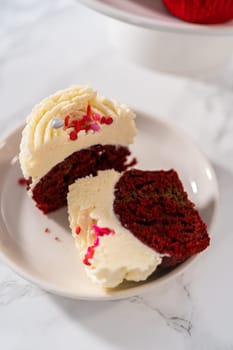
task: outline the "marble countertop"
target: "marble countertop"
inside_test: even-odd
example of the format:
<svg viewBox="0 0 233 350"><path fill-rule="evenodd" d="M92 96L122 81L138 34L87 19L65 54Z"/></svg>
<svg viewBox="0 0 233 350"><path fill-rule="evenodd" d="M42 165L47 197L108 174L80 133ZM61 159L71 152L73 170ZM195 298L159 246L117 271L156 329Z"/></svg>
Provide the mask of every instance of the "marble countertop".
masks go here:
<svg viewBox="0 0 233 350"><path fill-rule="evenodd" d="M210 249L181 276L144 294L120 301L104 302L88 302L71 300L49 294L19 277L0 261L0 348L6 350L47 349L53 347L57 350L68 348L73 349L174 349L233 350L233 280L232 276L233 256L230 249L233 244L232 220L233 170L233 59L221 74L214 76L209 81L193 80L157 73L129 62L112 50L105 29L104 17L71 0L46 1L26 0L2 1L0 5L0 102L1 107L0 124L0 137L23 121L35 103L45 96L59 89L77 83L91 84L104 94L126 102L134 108L142 109L169 121L185 131L211 159L218 178L220 190L220 207L217 225Z"/></svg>

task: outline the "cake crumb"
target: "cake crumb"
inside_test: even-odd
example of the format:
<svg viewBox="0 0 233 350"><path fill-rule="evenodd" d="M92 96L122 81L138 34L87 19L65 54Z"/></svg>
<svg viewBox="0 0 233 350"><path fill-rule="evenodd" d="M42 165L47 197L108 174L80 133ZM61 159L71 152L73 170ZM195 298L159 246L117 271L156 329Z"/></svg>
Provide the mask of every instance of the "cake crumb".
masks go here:
<svg viewBox="0 0 233 350"><path fill-rule="evenodd" d="M26 179L22 177L23 178L19 178L18 180L18 184L22 186L26 186L27 184L27 180Z"/></svg>
<svg viewBox="0 0 233 350"><path fill-rule="evenodd" d="M44 230L45 233L48 234L51 232L49 228L47 226Z"/></svg>
<svg viewBox="0 0 233 350"><path fill-rule="evenodd" d="M59 241L61 241L59 237L55 236L57 237L54 237L54 240Z"/></svg>

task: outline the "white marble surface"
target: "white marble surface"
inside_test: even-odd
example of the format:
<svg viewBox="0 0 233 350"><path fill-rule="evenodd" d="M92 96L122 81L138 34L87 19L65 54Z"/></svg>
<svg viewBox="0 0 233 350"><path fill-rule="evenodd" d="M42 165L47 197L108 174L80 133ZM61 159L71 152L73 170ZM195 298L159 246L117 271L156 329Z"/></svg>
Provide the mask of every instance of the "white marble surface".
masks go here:
<svg viewBox="0 0 233 350"><path fill-rule="evenodd" d="M56 90L74 83L88 83L93 85L103 93L124 101L134 107L153 113L171 121L186 131L212 160L218 177L221 195L219 219L212 242L211 248L182 276L141 296L137 296L127 300L112 302L94 302L74 301L49 294L43 291L20 278L0 261L0 349L9 350L34 350L54 348L58 350L67 348L72 349L175 349L228 350L233 349L233 280L232 275L233 257L232 253L233 241L232 223L233 166L233 59L223 73L206 82L186 80L155 73L125 61L122 57L113 52L107 41L104 26L104 18L71 0L46 1L28 0L0 0L0 137L22 121L33 105L43 97Z"/></svg>

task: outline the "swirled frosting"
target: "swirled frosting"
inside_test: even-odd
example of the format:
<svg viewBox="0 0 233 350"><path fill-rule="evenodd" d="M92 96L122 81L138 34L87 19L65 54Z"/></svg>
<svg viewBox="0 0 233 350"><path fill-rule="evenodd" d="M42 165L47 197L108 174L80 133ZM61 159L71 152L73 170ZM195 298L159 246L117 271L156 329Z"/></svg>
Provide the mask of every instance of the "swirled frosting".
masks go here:
<svg viewBox="0 0 233 350"><path fill-rule="evenodd" d="M90 87L86 86L75 86L58 92L46 98L36 105L27 119L27 122L22 134L19 158L24 177L33 179L31 187L37 183L47 172L74 152L78 151L96 144L107 144L127 146L133 142L136 131L134 120L135 114L125 105L101 96ZM102 125L100 130L95 133L91 132L85 133L84 131L80 132L77 140L70 140L67 129L62 127L57 129L52 127L52 122L54 118L59 119L64 121L67 114L71 117L80 118L85 115L88 105L90 105L93 113L97 113L103 116L111 116L113 120L112 125Z"/></svg>

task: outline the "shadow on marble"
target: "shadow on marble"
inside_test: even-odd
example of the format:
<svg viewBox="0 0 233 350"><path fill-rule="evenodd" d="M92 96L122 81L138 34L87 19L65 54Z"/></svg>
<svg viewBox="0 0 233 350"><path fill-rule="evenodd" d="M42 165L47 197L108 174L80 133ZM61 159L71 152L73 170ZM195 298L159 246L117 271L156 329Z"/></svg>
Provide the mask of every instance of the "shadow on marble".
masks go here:
<svg viewBox="0 0 233 350"><path fill-rule="evenodd" d="M136 296L129 299L126 299L114 301L83 301L71 300L64 298L50 295L51 299L64 313L64 317L67 317L79 327L85 328L83 329L90 334L90 337L96 337L107 343L110 349L114 345L116 348L130 350L140 350L147 346L151 346L150 339L151 334L154 333L153 330L166 328L166 317L157 307L153 308L141 297ZM158 293L158 300L160 300L162 293L161 289L160 292L156 291L154 295ZM147 328L148 320L149 320L148 330Z"/></svg>

